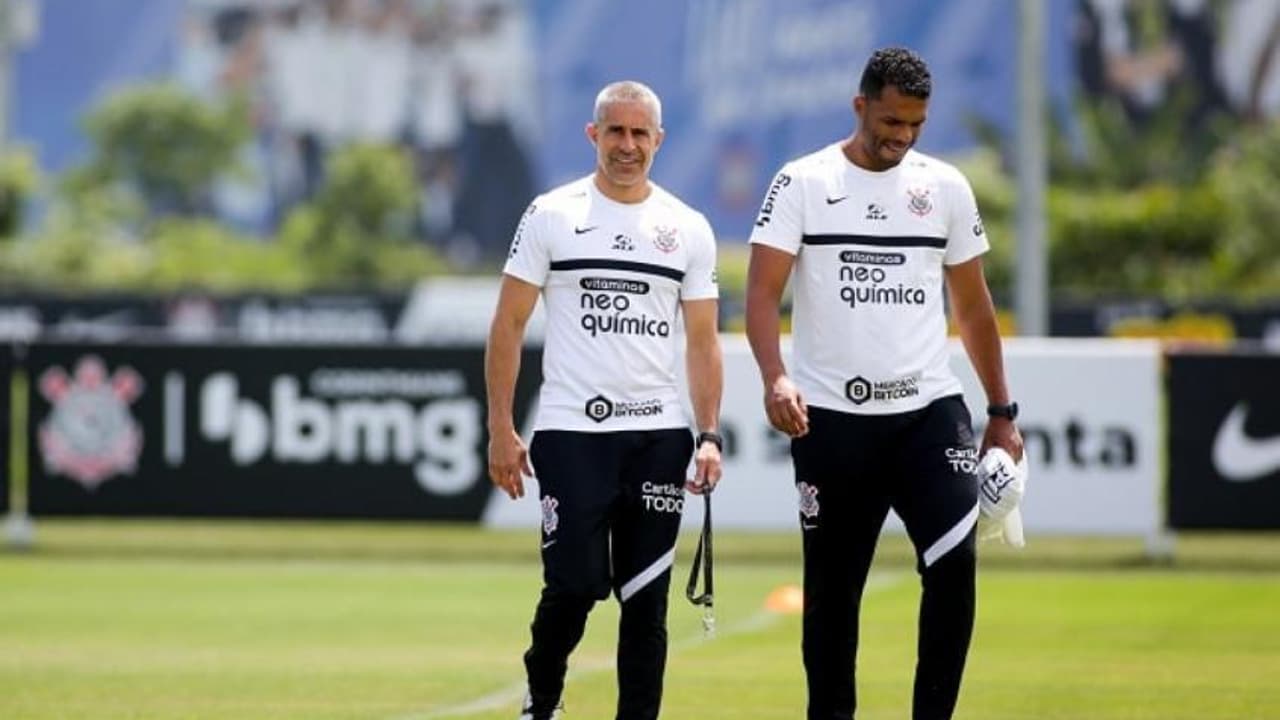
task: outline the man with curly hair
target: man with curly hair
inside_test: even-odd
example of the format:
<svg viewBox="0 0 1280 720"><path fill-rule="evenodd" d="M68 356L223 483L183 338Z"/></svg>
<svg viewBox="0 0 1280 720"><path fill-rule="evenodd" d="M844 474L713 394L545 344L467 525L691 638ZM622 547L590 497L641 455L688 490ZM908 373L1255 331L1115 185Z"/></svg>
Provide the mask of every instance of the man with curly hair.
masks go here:
<svg viewBox="0 0 1280 720"><path fill-rule="evenodd" d="M890 508L898 514L915 546L922 585L913 720L946 720L954 711L973 626L975 605L975 527L978 516L975 438L959 382L948 366L944 279L953 319L985 391L990 418L980 450L998 446L1020 459L1023 448L1003 370L1001 341L980 257L989 247L971 186L955 167L913 150L926 118L932 78L924 61L908 48L886 48L872 54L853 102L858 127L850 137L786 164L771 183L752 233L747 296L747 333L764 382L766 411L772 427L790 435L804 556L803 658L808 682L808 720L850 720L857 705L854 674L860 602L881 528ZM780 349L780 299L794 269L792 369L785 367Z"/></svg>

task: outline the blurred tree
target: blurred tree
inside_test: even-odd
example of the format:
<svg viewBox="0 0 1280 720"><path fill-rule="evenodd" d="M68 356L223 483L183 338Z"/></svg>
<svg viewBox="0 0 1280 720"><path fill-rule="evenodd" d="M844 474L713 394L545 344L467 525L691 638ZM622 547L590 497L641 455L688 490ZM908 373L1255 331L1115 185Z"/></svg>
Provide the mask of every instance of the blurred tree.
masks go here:
<svg viewBox="0 0 1280 720"><path fill-rule="evenodd" d="M278 243L265 243L240 236L211 218L175 218L163 219L156 223L147 241L150 259L146 272L138 278L141 289L176 291L193 288L215 291L255 290L288 293L307 289L308 278L305 260L292 250Z"/></svg>
<svg viewBox="0 0 1280 720"><path fill-rule="evenodd" d="M1223 200L1222 238L1213 257L1213 275L1217 285L1243 295L1275 295L1280 292L1280 204L1277 200L1277 190L1280 186L1280 119L1241 134L1239 142L1216 155L1210 179Z"/></svg>
<svg viewBox="0 0 1280 720"><path fill-rule="evenodd" d="M396 148L373 145L354 145L334 153L330 158L324 182L313 200L297 207L289 214L280 231L280 241L304 263L311 283L319 287L406 286L427 275L445 271L446 267L440 258L412 238L413 213L418 194L410 159Z"/></svg>
<svg viewBox="0 0 1280 720"><path fill-rule="evenodd" d="M1187 297L1211 290L1207 274L1208 264L1222 229L1223 204L1219 196L1207 182L1189 188L1153 183L1127 190L1077 188L1066 186L1052 187L1049 197L1049 222L1052 286L1056 292L1092 299L1100 294Z"/></svg>
<svg viewBox="0 0 1280 720"><path fill-rule="evenodd" d="M28 150L11 148L0 155L0 238L14 238L22 229L26 202L39 183L39 173L33 156Z"/></svg>
<svg viewBox="0 0 1280 720"><path fill-rule="evenodd" d="M1013 181L1003 170L999 153L989 147L975 150L964 157L955 158L954 162L969 180L976 197L991 250L984 259L984 271L996 301L1006 306L1011 304L1014 292L1014 270L1016 239L1013 231L1016 191Z"/></svg>
<svg viewBox="0 0 1280 720"><path fill-rule="evenodd" d="M427 275L448 271L444 261L411 237L418 192L409 158L391 147L352 146L331 155L324 185L310 202L295 208L281 226L277 243L240 235L213 218L209 197L216 180L240 171L236 156L251 134L242 103L214 107L167 85L154 85L125 91L110 98L85 121L94 145L89 162L66 173L42 226L29 241L0 248L0 278L12 287L57 287L62 290L121 289L169 291L179 289L298 291L313 289L384 289L408 287ZM6 187L16 187L15 197L34 182L21 172L25 165L0 163L0 211L4 210Z"/></svg>
<svg viewBox="0 0 1280 720"><path fill-rule="evenodd" d="M1056 297L1096 298L1099 294L1188 297L1216 290L1208 268L1223 229L1224 204L1213 184L1206 179L1189 186L1153 182L1126 189L1107 184L1093 186L1062 182L1050 185L1047 209L1051 287ZM1014 227L1016 187L993 150L981 150L955 160L973 186L992 248L984 263L996 299L1007 304L1012 296L1017 248Z"/></svg>
<svg viewBox="0 0 1280 720"><path fill-rule="evenodd" d="M1209 158L1240 126L1240 122L1222 114L1208 117L1193 132L1186 125L1193 98L1180 93L1142 126L1134 125L1117 103L1100 102L1096 104L1081 103L1076 112L1084 147L1082 153L1072 146L1059 124L1051 124L1050 157L1049 164L1053 184L1078 187L1132 189L1151 182L1187 187L1199 183L1209 169Z"/></svg>
<svg viewBox="0 0 1280 720"><path fill-rule="evenodd" d="M1188 114L1195 101L1193 94L1176 93L1160 111L1149 116L1144 125L1135 125L1117 101L1077 102L1071 110L1075 130L1069 130L1057 114L1047 113L1046 149L1048 156L1049 182L1056 187L1133 189L1154 182L1184 187L1198 184L1209 170L1214 151L1229 142L1244 126L1240 120L1223 113L1212 113L1203 117L1193 131L1187 125ZM999 153L1006 172L1012 172L1011 137L994 124L977 116L965 118L980 147Z"/></svg>
<svg viewBox="0 0 1280 720"><path fill-rule="evenodd" d="M1050 252L1050 285L1055 296L1158 295L1183 298L1232 290L1215 282L1209 265L1223 231L1224 199L1209 174L1215 149L1227 145L1241 131L1240 121L1220 112L1202 112L1194 128L1187 126L1198 101L1194 88L1177 87L1157 111L1146 114L1137 124L1117 97L1110 96L1079 99L1074 108L1075 131L1069 133L1058 116L1050 114L1047 136L1050 178L1047 217ZM983 162L965 169L975 187L994 248L990 260L993 290L1011 289L1015 242L1000 243L1001 234L1012 231L1016 199L1006 155L1003 163ZM1012 151L996 127L969 119L981 144L997 154Z"/></svg>
<svg viewBox="0 0 1280 720"><path fill-rule="evenodd" d="M103 104L91 112L83 124L93 144L89 163L72 171L64 186L73 196L112 185L139 197L148 219L168 215L193 215L208 211L210 192L217 178L238 171L237 152L252 137L246 103L233 99L223 106L210 104L172 85L156 84L123 90L108 97Z"/></svg>
<svg viewBox="0 0 1280 720"><path fill-rule="evenodd" d="M144 269L148 261L145 248L123 233L117 219L134 214L132 209L109 198L103 193L85 193L74 208L66 203L56 204L50 211L42 229L34 236L9 245L0 257L6 286L33 289L55 288L64 292L126 285Z"/></svg>

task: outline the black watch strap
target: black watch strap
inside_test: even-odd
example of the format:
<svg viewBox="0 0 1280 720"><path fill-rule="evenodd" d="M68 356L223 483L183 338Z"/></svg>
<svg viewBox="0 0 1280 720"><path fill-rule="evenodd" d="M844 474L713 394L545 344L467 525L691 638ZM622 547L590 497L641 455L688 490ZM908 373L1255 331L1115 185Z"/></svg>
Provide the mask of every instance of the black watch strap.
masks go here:
<svg viewBox="0 0 1280 720"><path fill-rule="evenodd" d="M724 446L723 438L720 433L713 431L702 431L697 435L695 447L699 447L704 443L709 442L715 445L720 452L723 452Z"/></svg>
<svg viewBox="0 0 1280 720"><path fill-rule="evenodd" d="M1019 413L1019 405L1015 402L1011 402L1007 404L989 404L987 408L987 414L991 417L1000 417L1015 421Z"/></svg>

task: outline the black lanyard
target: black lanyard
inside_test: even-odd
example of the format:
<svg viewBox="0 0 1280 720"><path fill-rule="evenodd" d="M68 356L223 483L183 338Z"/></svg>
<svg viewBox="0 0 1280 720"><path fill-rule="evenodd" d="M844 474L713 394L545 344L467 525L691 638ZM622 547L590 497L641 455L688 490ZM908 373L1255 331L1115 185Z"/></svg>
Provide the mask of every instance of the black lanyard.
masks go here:
<svg viewBox="0 0 1280 720"><path fill-rule="evenodd" d="M711 492L704 492L704 513L702 527L697 548L694 556L686 589L686 596L691 603L703 606L704 610L703 619L704 631L709 636L715 633L715 621L713 607L713 596L714 590L713 577ZM698 573L701 568L703 572L704 593L697 594Z"/></svg>

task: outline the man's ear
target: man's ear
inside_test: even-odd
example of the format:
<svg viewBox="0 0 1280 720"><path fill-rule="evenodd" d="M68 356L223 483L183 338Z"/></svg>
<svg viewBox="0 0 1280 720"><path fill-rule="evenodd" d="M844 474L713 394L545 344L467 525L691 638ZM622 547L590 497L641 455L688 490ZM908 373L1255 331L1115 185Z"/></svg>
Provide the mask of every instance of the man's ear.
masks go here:
<svg viewBox="0 0 1280 720"><path fill-rule="evenodd" d="M588 122L585 126L584 131L591 144L596 146L598 137L598 128L594 122Z"/></svg>
<svg viewBox="0 0 1280 720"><path fill-rule="evenodd" d="M664 140L665 136L665 132L663 128L659 127L657 130L655 138L656 141L653 148L653 152L656 153L661 146Z"/></svg>

